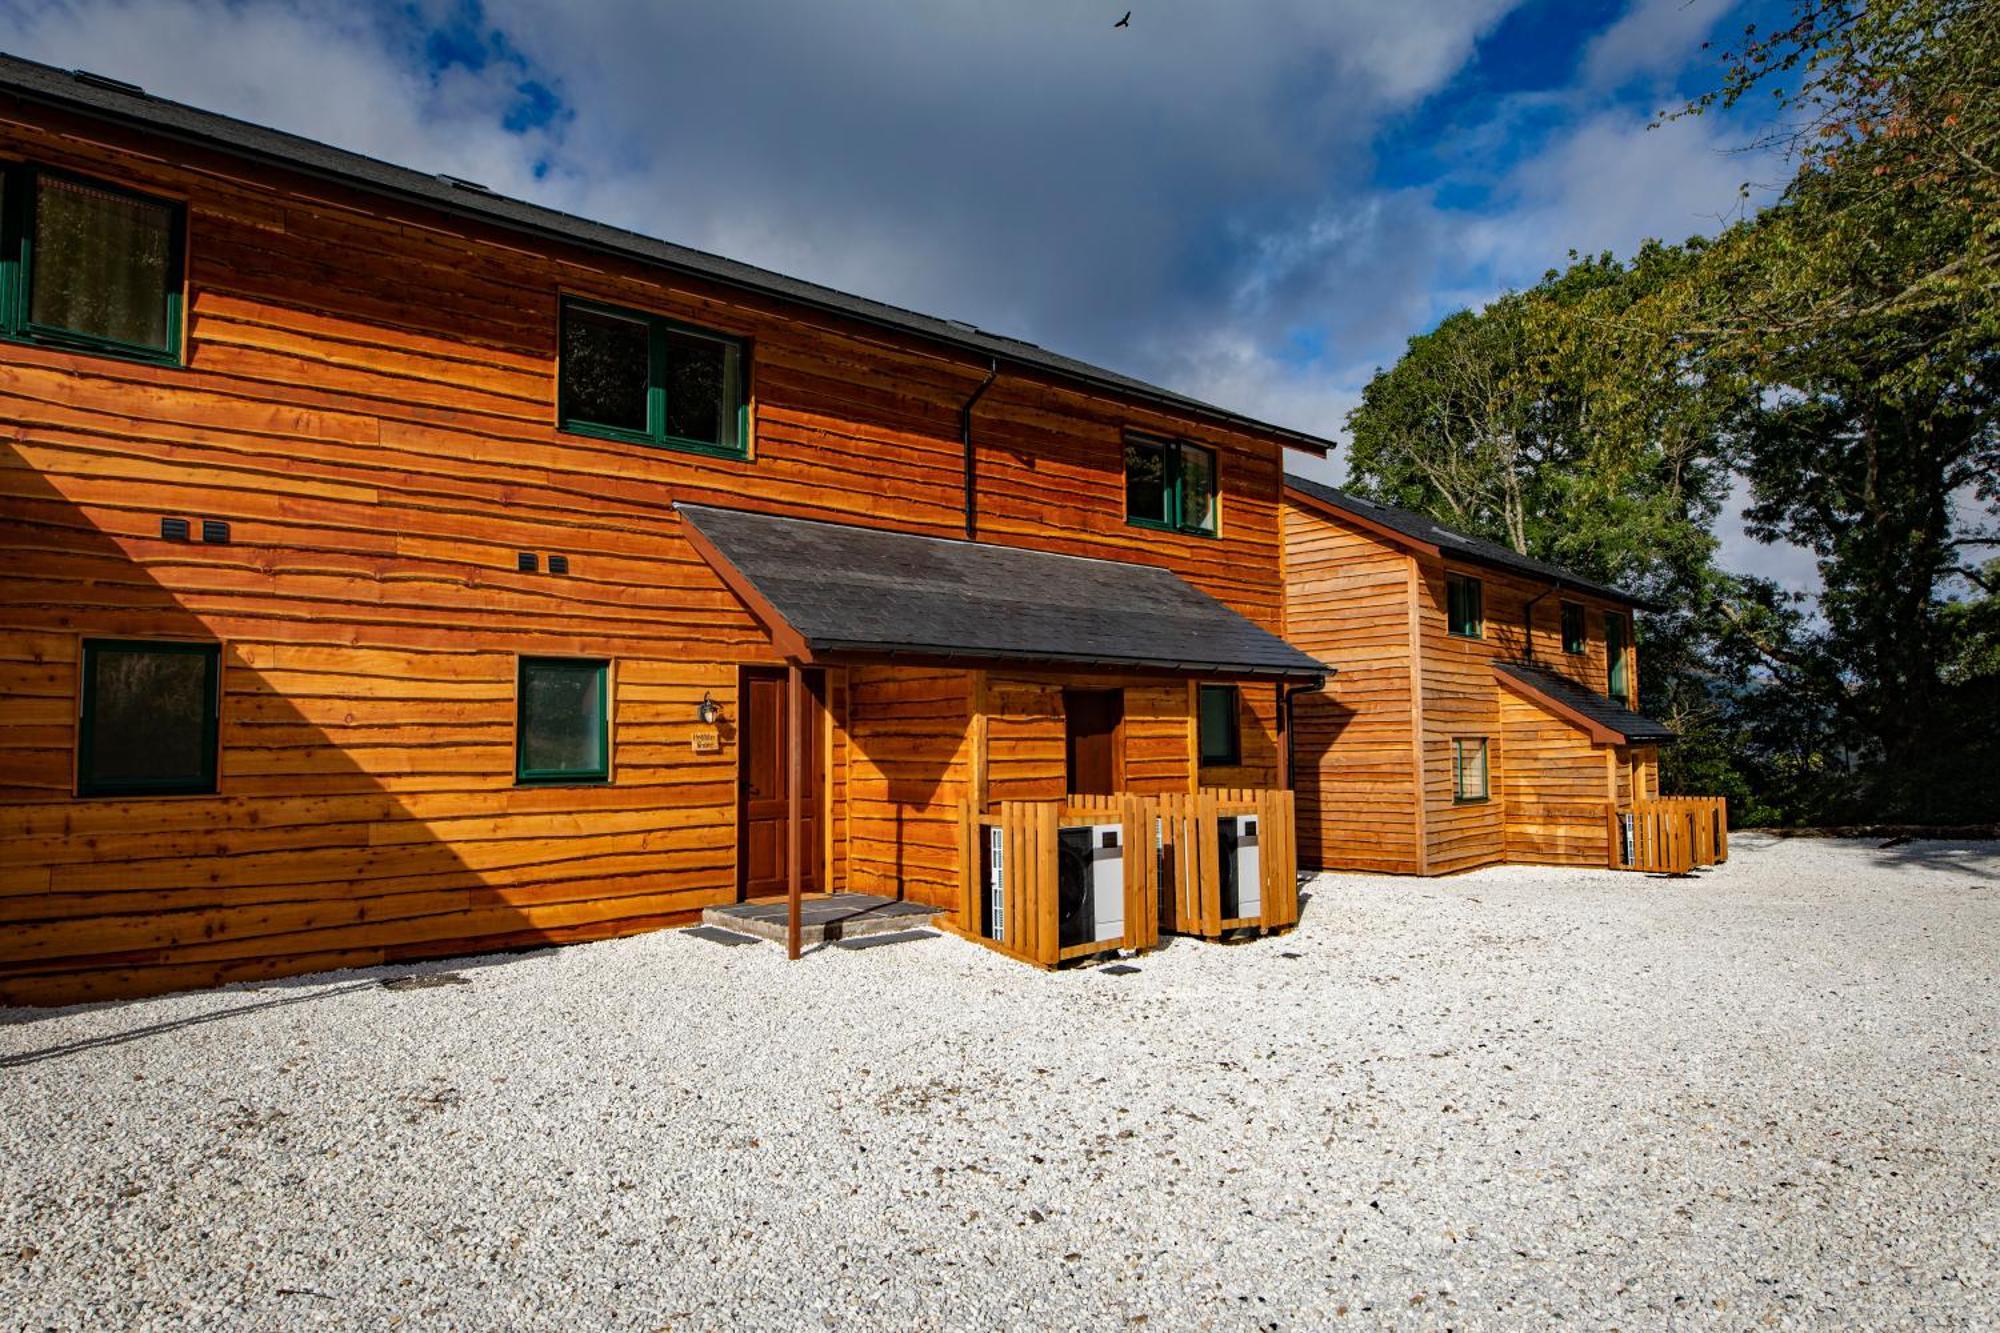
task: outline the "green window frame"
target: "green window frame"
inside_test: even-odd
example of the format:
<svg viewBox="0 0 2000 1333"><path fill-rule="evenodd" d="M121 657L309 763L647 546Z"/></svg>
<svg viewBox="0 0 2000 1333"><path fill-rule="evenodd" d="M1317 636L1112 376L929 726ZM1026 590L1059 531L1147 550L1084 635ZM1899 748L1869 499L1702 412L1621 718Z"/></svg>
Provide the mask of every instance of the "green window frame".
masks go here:
<svg viewBox="0 0 2000 1333"><path fill-rule="evenodd" d="M602 784L610 781L610 735L609 660L523 656L517 662L516 776L517 784ZM595 716L585 723L595 728L597 761L594 765L531 766L529 750L532 723L530 677L542 671L580 675L594 674Z"/></svg>
<svg viewBox="0 0 2000 1333"><path fill-rule="evenodd" d="M1490 794L1489 742L1487 738L1455 738L1453 742L1453 780L1454 804L1470 804L1488 801Z"/></svg>
<svg viewBox="0 0 2000 1333"><path fill-rule="evenodd" d="M1126 437L1124 445L1124 472L1126 479L1126 518L1129 525L1211 538L1219 534L1219 492L1215 450L1186 441L1133 434ZM1137 512L1134 505L1135 475L1138 469L1156 464L1165 493L1164 513L1158 516Z"/></svg>
<svg viewBox="0 0 2000 1333"><path fill-rule="evenodd" d="M180 365L183 339L182 320L186 238L186 207L182 202L147 194L97 179L27 163L0 164L0 338L152 364ZM38 225L45 185L139 203L165 210L168 217L165 260L160 297L163 340L157 343L131 341L34 318ZM105 265L87 265L84 270L103 279L117 276Z"/></svg>
<svg viewBox="0 0 2000 1333"><path fill-rule="evenodd" d="M1560 605L1562 649L1566 654L1579 655L1587 652L1587 628L1585 608L1579 603L1564 601Z"/></svg>
<svg viewBox="0 0 2000 1333"><path fill-rule="evenodd" d="M82 686L78 717L77 794L83 796L196 795L215 793L217 787L220 699L220 644L183 641L104 639L85 639L82 644ZM105 654L195 655L205 659L202 692L202 713L191 723L199 728L199 769L195 775L154 778L110 777L98 773L98 742L106 722L99 717L99 665Z"/></svg>
<svg viewBox="0 0 2000 1333"><path fill-rule="evenodd" d="M571 433L728 459L749 458L751 347L748 339L619 306L577 298L561 300L558 336L558 410L561 430ZM575 409L566 355L571 319L579 314L644 325L647 341L647 372L644 429L592 421ZM707 440L674 433L670 426L673 408L669 395L675 368L675 346L690 340L716 344L735 360L734 401L723 409L733 423L733 440Z"/></svg>
<svg viewBox="0 0 2000 1333"><path fill-rule="evenodd" d="M1626 631L1626 619L1621 613L1607 612L1604 616L1604 622L1607 656L1607 696L1622 702L1629 702L1630 691L1629 674L1629 641Z"/></svg>
<svg viewBox="0 0 2000 1333"><path fill-rule="evenodd" d="M1466 575L1450 574L1446 581L1448 621L1448 632L1454 636L1475 639L1483 638L1483 584L1480 579Z"/></svg>
<svg viewBox="0 0 2000 1333"><path fill-rule="evenodd" d="M1235 685L1200 685L1198 692L1198 756L1200 766L1233 766L1241 763L1240 691Z"/></svg>

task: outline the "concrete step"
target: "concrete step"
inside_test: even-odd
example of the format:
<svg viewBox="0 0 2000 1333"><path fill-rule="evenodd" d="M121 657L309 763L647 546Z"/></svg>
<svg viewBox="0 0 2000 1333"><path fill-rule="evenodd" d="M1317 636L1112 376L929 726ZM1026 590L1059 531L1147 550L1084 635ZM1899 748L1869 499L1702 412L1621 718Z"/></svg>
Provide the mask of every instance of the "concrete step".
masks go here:
<svg viewBox="0 0 2000 1333"><path fill-rule="evenodd" d="M801 902L801 946L927 926L941 910L929 905L859 893L807 894ZM788 907L784 900L737 903L705 909L702 924L784 943L787 937Z"/></svg>

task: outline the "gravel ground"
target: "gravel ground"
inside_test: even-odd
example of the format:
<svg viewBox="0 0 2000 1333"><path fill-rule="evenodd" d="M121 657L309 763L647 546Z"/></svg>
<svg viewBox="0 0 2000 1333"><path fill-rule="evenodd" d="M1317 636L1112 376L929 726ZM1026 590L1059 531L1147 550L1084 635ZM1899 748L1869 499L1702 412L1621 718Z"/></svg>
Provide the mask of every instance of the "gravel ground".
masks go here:
<svg viewBox="0 0 2000 1333"><path fill-rule="evenodd" d="M946 936L820 953L789 967L776 945L730 948L674 933L518 956L326 975L288 983L62 1011L0 1011L0 1323L26 1328L245 1327L593 1328L863 1326L891 1328L1696 1327L1989 1327L2000 1307L2000 850L1993 845L1742 840L1730 864L1691 881L1506 867L1437 882L1322 876L1294 935L1232 947L1177 941L1129 975L1038 973ZM463 982L384 988L413 972L452 973Z"/></svg>

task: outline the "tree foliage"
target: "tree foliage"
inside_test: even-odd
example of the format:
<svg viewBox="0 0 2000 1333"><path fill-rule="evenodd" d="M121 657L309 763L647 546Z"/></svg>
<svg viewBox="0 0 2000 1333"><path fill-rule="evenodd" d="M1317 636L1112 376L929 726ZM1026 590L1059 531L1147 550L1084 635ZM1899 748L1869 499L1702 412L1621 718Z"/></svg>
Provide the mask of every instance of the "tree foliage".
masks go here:
<svg viewBox="0 0 2000 1333"><path fill-rule="evenodd" d="M1376 376L1352 417L1352 469L1359 488L1643 592L1676 609L1648 622L1644 702L1684 733L1665 770L1683 790L1723 791L1760 815L1796 821L1995 819L2000 813L2000 730L1991 721L2000 690L1995 515L2000 493L2000 4L1970 0L1801 0L1784 28L1747 35L1715 91L1680 114L1698 114L1769 93L1795 174L1777 203L1708 241L1646 246L1628 263L1589 257L1413 340L1401 362ZM1810 603L1756 577L1716 569L1714 523L1734 475L1748 484L1751 535L1804 547L1817 558L1823 588Z"/></svg>

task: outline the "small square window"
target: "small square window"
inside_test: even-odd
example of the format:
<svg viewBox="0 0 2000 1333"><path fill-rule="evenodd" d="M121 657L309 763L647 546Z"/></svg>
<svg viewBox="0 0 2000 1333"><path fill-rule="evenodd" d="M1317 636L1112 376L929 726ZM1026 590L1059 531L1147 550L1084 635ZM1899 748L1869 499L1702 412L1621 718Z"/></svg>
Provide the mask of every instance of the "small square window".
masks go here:
<svg viewBox="0 0 2000 1333"><path fill-rule="evenodd" d="M143 360L170 362L179 359L183 209L179 204L29 166L7 168L0 189L0 208L4 208L6 245L0 257L16 292L3 313L6 336Z"/></svg>
<svg viewBox="0 0 2000 1333"><path fill-rule="evenodd" d="M1232 766L1240 763L1240 695L1237 687L1225 685L1204 685L1199 688L1199 761L1202 766Z"/></svg>
<svg viewBox="0 0 2000 1333"><path fill-rule="evenodd" d="M1479 579L1460 575L1448 575L1447 580L1448 631L1456 637L1483 638L1483 585Z"/></svg>
<svg viewBox="0 0 2000 1333"><path fill-rule="evenodd" d="M565 301L562 306L559 390L562 428L574 432L729 457L744 457L747 452L746 350L742 340L680 325L660 317L578 301Z"/></svg>
<svg viewBox="0 0 2000 1333"><path fill-rule="evenodd" d="M219 644L102 640L83 643L83 687L79 741L78 790L82 796L211 793L216 786L219 697Z"/></svg>
<svg viewBox="0 0 2000 1333"><path fill-rule="evenodd" d="M1484 801L1489 798L1488 775L1488 741L1483 738L1462 738L1454 740L1454 803L1468 803Z"/></svg>
<svg viewBox="0 0 2000 1333"><path fill-rule="evenodd" d="M1127 519L1130 524L1202 535L1216 535L1218 515L1215 452L1186 442L1129 437L1124 450Z"/></svg>
<svg viewBox="0 0 2000 1333"><path fill-rule="evenodd" d="M603 782L609 780L608 663L598 660L522 658L519 664L517 737L517 780L523 783L555 782L574 783Z"/></svg>
<svg viewBox="0 0 2000 1333"><path fill-rule="evenodd" d="M1580 604L1565 601L1561 605L1561 625L1562 647L1565 653L1576 655L1584 654L1587 649L1586 609Z"/></svg>

